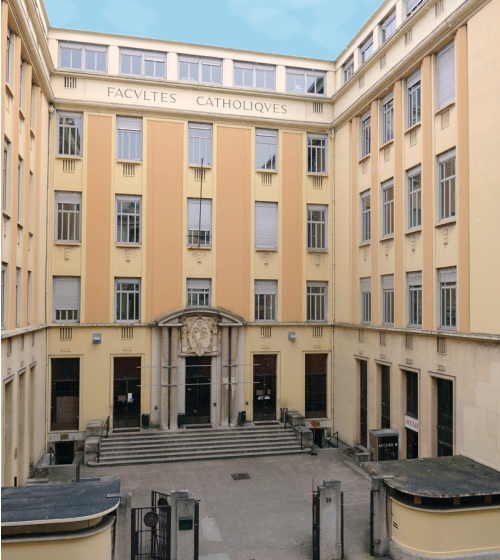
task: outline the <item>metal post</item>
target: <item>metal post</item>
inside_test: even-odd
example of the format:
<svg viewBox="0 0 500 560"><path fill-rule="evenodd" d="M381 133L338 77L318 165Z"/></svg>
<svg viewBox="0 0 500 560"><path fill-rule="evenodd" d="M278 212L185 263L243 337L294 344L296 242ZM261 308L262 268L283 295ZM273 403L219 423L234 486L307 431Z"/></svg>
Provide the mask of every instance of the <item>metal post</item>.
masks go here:
<svg viewBox="0 0 500 560"><path fill-rule="evenodd" d="M77 463L76 468L76 477L75 482L80 482L80 463Z"/></svg>
<svg viewBox="0 0 500 560"><path fill-rule="evenodd" d="M344 494L345 493L341 492L341 557L343 560L344 556Z"/></svg>
<svg viewBox="0 0 500 560"><path fill-rule="evenodd" d="M17 487L17 477L18 476L14 477L14 487Z"/></svg>

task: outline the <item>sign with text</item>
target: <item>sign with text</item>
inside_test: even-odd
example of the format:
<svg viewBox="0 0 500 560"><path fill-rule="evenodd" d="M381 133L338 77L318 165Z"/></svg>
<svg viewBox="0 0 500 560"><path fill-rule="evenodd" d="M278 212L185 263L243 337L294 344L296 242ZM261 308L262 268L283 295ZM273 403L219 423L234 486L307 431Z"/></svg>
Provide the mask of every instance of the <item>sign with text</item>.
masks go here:
<svg viewBox="0 0 500 560"><path fill-rule="evenodd" d="M419 422L417 418L412 417L405 415L405 427L416 432L420 431L419 430Z"/></svg>

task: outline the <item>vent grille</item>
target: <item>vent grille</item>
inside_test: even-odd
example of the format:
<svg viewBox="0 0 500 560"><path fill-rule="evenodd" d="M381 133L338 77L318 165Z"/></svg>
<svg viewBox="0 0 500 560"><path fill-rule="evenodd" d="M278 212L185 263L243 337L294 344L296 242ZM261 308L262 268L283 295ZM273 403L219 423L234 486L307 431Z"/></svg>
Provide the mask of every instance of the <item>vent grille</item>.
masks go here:
<svg viewBox="0 0 500 560"><path fill-rule="evenodd" d="M436 3L435 8L435 16L438 17L444 10L444 0L440 0Z"/></svg>
<svg viewBox="0 0 500 560"><path fill-rule="evenodd" d="M71 173L75 172L76 167L76 163L75 160L73 160L63 159L63 172L71 172Z"/></svg>
<svg viewBox="0 0 500 560"><path fill-rule="evenodd" d="M408 45L412 40L412 29L411 29L406 33L405 34L405 45Z"/></svg>
<svg viewBox="0 0 500 560"><path fill-rule="evenodd" d="M71 89L76 89L77 85L77 78L75 77L65 77L64 80L64 88Z"/></svg>
<svg viewBox="0 0 500 560"><path fill-rule="evenodd" d="M364 331L362 329L358 329L358 341L360 342L364 342Z"/></svg>
<svg viewBox="0 0 500 560"><path fill-rule="evenodd" d="M195 168L195 180L205 180L206 176L206 170L204 169Z"/></svg>
<svg viewBox="0 0 500 560"><path fill-rule="evenodd" d="M380 346L386 346L386 333L385 331L381 331L380 334Z"/></svg>
<svg viewBox="0 0 500 560"><path fill-rule="evenodd" d="M133 327L129 326L127 327L122 327L122 339L133 339Z"/></svg>
<svg viewBox="0 0 500 560"><path fill-rule="evenodd" d="M323 326L313 326L313 337L315 338L319 338L323 337Z"/></svg>
<svg viewBox="0 0 500 560"><path fill-rule="evenodd" d="M450 122L450 112L448 109L441 114L441 128L443 129L449 126Z"/></svg>
<svg viewBox="0 0 500 560"><path fill-rule="evenodd" d="M313 188L322 188L323 178L324 177L313 176Z"/></svg>
<svg viewBox="0 0 500 560"><path fill-rule="evenodd" d="M72 328L70 327L61 327L60 330L60 340L72 340Z"/></svg>
<svg viewBox="0 0 500 560"><path fill-rule="evenodd" d="M270 326L261 326L261 337L264 338L270 338L271 336L272 330L271 332L272 327Z"/></svg>
<svg viewBox="0 0 500 560"><path fill-rule="evenodd" d="M133 164L123 164L123 176L128 177L134 177L135 175L135 165Z"/></svg>
<svg viewBox="0 0 500 560"><path fill-rule="evenodd" d="M406 334L406 337L405 348L411 350L413 349L413 335L411 334Z"/></svg>
<svg viewBox="0 0 500 560"><path fill-rule="evenodd" d="M440 354L445 355L446 353L446 339L443 337L438 337L437 340L437 353Z"/></svg>
<svg viewBox="0 0 500 560"><path fill-rule="evenodd" d="M263 186L264 185L272 185L272 174L270 173L261 173L261 178Z"/></svg>
<svg viewBox="0 0 500 560"><path fill-rule="evenodd" d="M359 79L359 88L361 89L364 85L364 76L361 76Z"/></svg>
<svg viewBox="0 0 500 560"><path fill-rule="evenodd" d="M386 65L386 55L385 55L380 58L380 69L383 69Z"/></svg>
<svg viewBox="0 0 500 560"><path fill-rule="evenodd" d="M323 113L323 103L313 102L313 112L316 113Z"/></svg>

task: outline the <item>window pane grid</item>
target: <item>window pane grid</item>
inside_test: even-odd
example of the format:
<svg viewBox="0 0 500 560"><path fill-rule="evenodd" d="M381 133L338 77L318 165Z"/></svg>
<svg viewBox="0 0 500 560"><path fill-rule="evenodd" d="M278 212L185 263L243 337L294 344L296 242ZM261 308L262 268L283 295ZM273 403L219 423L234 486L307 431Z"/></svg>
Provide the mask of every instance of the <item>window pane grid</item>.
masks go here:
<svg viewBox="0 0 500 560"><path fill-rule="evenodd" d="M116 281L116 321L140 321L140 280L124 280Z"/></svg>
<svg viewBox="0 0 500 560"><path fill-rule="evenodd" d="M276 294L255 294L255 321L276 321Z"/></svg>
<svg viewBox="0 0 500 560"><path fill-rule="evenodd" d="M307 285L307 321L318 321L325 322L326 298L326 286L317 286Z"/></svg>
<svg viewBox="0 0 500 560"><path fill-rule="evenodd" d="M383 235L389 235L394 233L394 188L392 185L383 189Z"/></svg>
<svg viewBox="0 0 500 560"><path fill-rule="evenodd" d="M422 286L409 286L409 326L418 327L422 327Z"/></svg>
<svg viewBox="0 0 500 560"><path fill-rule="evenodd" d="M352 77L354 73L354 61L352 58L351 60L347 62L344 66L344 82L345 82L349 81Z"/></svg>
<svg viewBox="0 0 500 560"><path fill-rule="evenodd" d="M59 155L77 156L81 156L81 117L78 117L59 115Z"/></svg>
<svg viewBox="0 0 500 560"><path fill-rule="evenodd" d="M440 317L440 326L443 328L456 328L457 290L457 286L456 282L441 282L440 287L441 310Z"/></svg>
<svg viewBox="0 0 500 560"><path fill-rule="evenodd" d="M326 173L326 138L308 137L308 173Z"/></svg>
<svg viewBox="0 0 500 560"><path fill-rule="evenodd" d="M80 210L81 206L80 203L57 202L57 231L56 240L61 241L80 242Z"/></svg>
<svg viewBox="0 0 500 560"><path fill-rule="evenodd" d="M199 128L193 125L189 125L189 163L193 165L201 165L202 158L205 165L211 165L212 163L211 159L212 153L212 131L211 127L207 128Z"/></svg>
<svg viewBox="0 0 500 560"><path fill-rule="evenodd" d="M420 81L409 88L408 89L408 126L410 127L420 122L421 118L421 85Z"/></svg>
<svg viewBox="0 0 500 560"><path fill-rule="evenodd" d="M308 209L308 249L326 249L326 210L312 209Z"/></svg>
<svg viewBox="0 0 500 560"><path fill-rule="evenodd" d="M366 196L362 198L362 241L367 241L371 239L371 203L370 196Z"/></svg>
<svg viewBox="0 0 500 560"><path fill-rule="evenodd" d="M277 170L277 137L276 133L270 133L266 135L265 133L256 133L256 168L266 170Z"/></svg>
<svg viewBox="0 0 500 560"><path fill-rule="evenodd" d="M456 199L456 192L455 183L456 179L455 170L455 158L451 158L450 160L439 163L440 187L440 219L442 220L454 217L456 213L455 203Z"/></svg>
<svg viewBox="0 0 500 560"><path fill-rule="evenodd" d="M326 91L325 89L326 77L325 73L306 71L302 71L299 69L287 69L286 76L286 88L287 92L304 93L320 95L325 95Z"/></svg>
<svg viewBox="0 0 500 560"><path fill-rule="evenodd" d="M371 292L363 292L362 295L362 322L365 323L370 323L371 321Z"/></svg>
<svg viewBox="0 0 500 560"><path fill-rule="evenodd" d="M369 154L370 154L371 150L371 117L367 117L362 121L361 126L361 139L362 157L364 157Z"/></svg>
<svg viewBox="0 0 500 560"><path fill-rule="evenodd" d="M421 174L419 173L412 176L408 177L408 225L409 229L421 226Z"/></svg>
<svg viewBox="0 0 500 560"><path fill-rule="evenodd" d="M140 161L142 158L142 131L118 129L118 136L117 140L118 144L118 151L117 158L121 160L136 161Z"/></svg>
<svg viewBox="0 0 500 560"><path fill-rule="evenodd" d="M116 218L117 222L116 235L116 239L117 243L127 243L136 244L140 243L141 217L141 204L140 200L121 199L117 197L116 206Z"/></svg>
<svg viewBox="0 0 500 560"><path fill-rule="evenodd" d="M384 315L383 322L386 324L394 324L394 290L383 290L383 303Z"/></svg>
<svg viewBox="0 0 500 560"><path fill-rule="evenodd" d="M392 98L390 101L383 105L383 143L388 142L393 139L394 135L394 102Z"/></svg>

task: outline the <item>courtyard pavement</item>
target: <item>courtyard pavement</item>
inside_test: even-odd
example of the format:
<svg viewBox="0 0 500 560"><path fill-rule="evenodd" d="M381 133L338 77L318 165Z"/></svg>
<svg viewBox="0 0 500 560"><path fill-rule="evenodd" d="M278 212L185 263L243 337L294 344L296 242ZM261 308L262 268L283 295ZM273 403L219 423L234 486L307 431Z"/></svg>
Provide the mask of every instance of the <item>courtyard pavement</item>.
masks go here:
<svg viewBox="0 0 500 560"><path fill-rule="evenodd" d="M81 477L116 475L121 478L121 492L132 492L132 507L146 506L150 504L152 490L169 494L174 489L188 489L200 502L200 560L300 560L312 558L312 490L325 479L340 479L344 493L345 545L345 560L366 559L369 555L369 501L370 483L366 475L339 449L321 450L315 457L308 454L160 464L99 468L82 467ZM250 479L234 481L230 475L248 472Z"/></svg>

